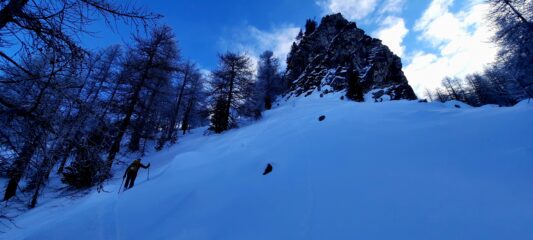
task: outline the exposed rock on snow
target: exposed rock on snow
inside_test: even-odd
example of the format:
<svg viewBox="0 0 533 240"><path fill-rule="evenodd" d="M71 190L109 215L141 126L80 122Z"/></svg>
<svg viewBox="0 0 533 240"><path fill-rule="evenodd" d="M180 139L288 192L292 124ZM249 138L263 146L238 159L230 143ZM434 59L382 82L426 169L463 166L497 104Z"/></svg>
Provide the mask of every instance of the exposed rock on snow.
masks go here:
<svg viewBox="0 0 533 240"><path fill-rule="evenodd" d="M263 175L266 175L270 173L271 171L272 173L273 168L271 164L269 163L265 169Z"/></svg>

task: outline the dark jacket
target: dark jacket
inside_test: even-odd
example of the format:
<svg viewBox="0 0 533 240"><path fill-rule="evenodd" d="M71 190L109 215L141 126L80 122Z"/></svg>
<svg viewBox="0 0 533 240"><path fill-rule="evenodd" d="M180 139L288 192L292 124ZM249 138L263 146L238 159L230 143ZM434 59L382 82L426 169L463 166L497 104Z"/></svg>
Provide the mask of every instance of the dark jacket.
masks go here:
<svg viewBox="0 0 533 240"><path fill-rule="evenodd" d="M138 171L141 167L145 169L149 167L150 165L151 164L145 165L144 165L138 160L134 160L129 166L126 170L124 174L123 178L127 176L128 172L130 174L134 174L136 175Z"/></svg>

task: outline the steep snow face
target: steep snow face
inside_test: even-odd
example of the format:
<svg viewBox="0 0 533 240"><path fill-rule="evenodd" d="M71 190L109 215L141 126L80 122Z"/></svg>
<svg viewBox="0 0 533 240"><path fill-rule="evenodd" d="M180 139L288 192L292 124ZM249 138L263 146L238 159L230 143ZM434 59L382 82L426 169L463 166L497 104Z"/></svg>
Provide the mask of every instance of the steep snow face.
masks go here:
<svg viewBox="0 0 533 240"><path fill-rule="evenodd" d="M270 111L257 123L219 135L203 136L203 130L199 129L172 148L148 157L143 161L153 163L149 181L145 171L141 170L135 187L123 193L93 193L78 199L57 199L19 216L15 221L20 228L13 228L0 237L4 239L303 239L514 239L533 239L533 154L532 135L533 104L524 103L512 108L499 108L492 106L473 108L455 103L441 104L400 101L377 103L360 103L339 100L340 94L330 94L321 98L314 94L307 98L295 98ZM118 190L121 179L116 179L104 187L108 190ZM272 172L264 176L263 172L268 163L273 164ZM317 119L322 115L326 116L322 122Z"/></svg>
<svg viewBox="0 0 533 240"><path fill-rule="evenodd" d="M287 60L287 71L285 78L290 82L290 91L288 96L295 96L306 95L316 90L320 91L323 95L344 90L348 87L349 82L357 82L358 87L365 93L374 89L387 89L381 94L390 96L391 100L408 99L412 100L417 98L403 73L401 59L390 51L388 47L382 44L381 40L372 38L356 26L356 24L347 20L339 13L325 16L316 30L303 36L300 40L293 45ZM376 96L377 100L382 96Z"/></svg>

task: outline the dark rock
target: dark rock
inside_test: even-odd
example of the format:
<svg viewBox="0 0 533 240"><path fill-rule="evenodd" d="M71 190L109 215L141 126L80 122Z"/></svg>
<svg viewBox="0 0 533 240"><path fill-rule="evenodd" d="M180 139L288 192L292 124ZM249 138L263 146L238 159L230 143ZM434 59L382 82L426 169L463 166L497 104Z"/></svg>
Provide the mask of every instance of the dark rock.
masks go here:
<svg viewBox="0 0 533 240"><path fill-rule="evenodd" d="M429 101L426 99L422 99L417 102L421 103L426 103Z"/></svg>
<svg viewBox="0 0 533 240"><path fill-rule="evenodd" d="M370 37L354 23L347 20L340 14L334 14L323 17L318 27L313 32L294 43L287 59L287 69L285 77L290 84L288 97L306 95L315 90L328 86L331 91L324 91L323 94L346 90L348 86L350 76L356 74L357 76L350 79L356 79L356 85L365 94L374 89L384 89L383 93L389 95L391 100L407 99L412 100L417 99L402 70L401 59L390 51L388 47L382 44L381 40Z"/></svg>
<svg viewBox="0 0 533 240"><path fill-rule="evenodd" d="M456 104L453 106L456 108L461 108L461 106Z"/></svg>
<svg viewBox="0 0 533 240"><path fill-rule="evenodd" d="M321 115L318 120L321 121L325 120L326 117L323 115Z"/></svg>
<svg viewBox="0 0 533 240"><path fill-rule="evenodd" d="M271 164L269 163L266 167L264 171L263 175L266 175L270 173L271 171L272 173L273 168Z"/></svg>

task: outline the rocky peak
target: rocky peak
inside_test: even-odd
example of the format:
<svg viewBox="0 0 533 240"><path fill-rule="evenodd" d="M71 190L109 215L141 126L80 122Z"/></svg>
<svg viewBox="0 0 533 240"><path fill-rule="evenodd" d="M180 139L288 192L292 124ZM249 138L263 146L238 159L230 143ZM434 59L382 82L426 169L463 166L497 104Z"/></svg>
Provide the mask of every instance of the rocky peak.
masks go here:
<svg viewBox="0 0 533 240"><path fill-rule="evenodd" d="M324 16L315 31L308 33L294 43L287 59L287 71L285 77L290 83L288 96L298 96L302 94L308 95L315 91L325 94L332 92L345 91L350 87L354 86L363 94L370 92L374 93L374 99L379 102L385 98L393 100L406 99L417 99L402 70L401 59L390 51L388 47L382 44L381 40L370 37L353 22L349 22L340 13Z"/></svg>

